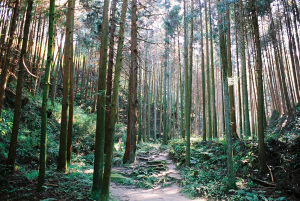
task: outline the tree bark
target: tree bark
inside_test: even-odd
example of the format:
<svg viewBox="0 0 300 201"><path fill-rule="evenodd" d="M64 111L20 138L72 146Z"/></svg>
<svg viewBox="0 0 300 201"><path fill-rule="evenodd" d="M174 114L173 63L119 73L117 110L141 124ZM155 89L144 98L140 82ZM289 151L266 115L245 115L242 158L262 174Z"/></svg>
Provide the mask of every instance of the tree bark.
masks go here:
<svg viewBox="0 0 300 201"><path fill-rule="evenodd" d="M106 201L109 199L109 191L111 171L113 155L114 139L116 119L117 119L118 102L119 94L120 77L122 61L122 52L124 40L124 34L126 14L127 9L128 5L128 0L123 0L123 2L121 14L120 27L118 37L118 46L117 51L115 69L114 80L113 87L114 85L112 96L110 115L111 116L110 121L108 127L108 139L106 139L108 144L108 149L107 149L105 166L103 178L103 185L101 191L101 200Z"/></svg>
<svg viewBox="0 0 300 201"><path fill-rule="evenodd" d="M18 81L17 79L16 95L14 112L13 125L11 139L9 150L8 158L7 160L7 164L12 171L14 171L15 160L16 156L16 150L17 142L19 127L21 112L22 99L23 81L25 65L25 57L24 59L27 49L27 45L29 33L30 24L32 15L33 0L29 0L27 1L28 3L26 13L26 17L24 29L24 34L22 47L20 55L19 66Z"/></svg>
<svg viewBox="0 0 300 201"><path fill-rule="evenodd" d="M251 0L251 6L252 24L254 31L254 38L256 46L256 67L255 72L256 70L257 94L257 114L258 136L258 146L259 152L258 150L259 161L259 165L261 173L265 173L267 171L265 154L264 139L264 126L263 122L264 110L264 99L263 88L262 71L262 67L261 48L259 36L259 31L257 15L256 10L256 0Z"/></svg>
<svg viewBox="0 0 300 201"><path fill-rule="evenodd" d="M108 43L109 21L109 7L110 1L106 0L104 2L102 22L101 39L100 55L99 66L99 72L97 98L97 113L96 130L95 149L94 166L93 183L91 195L92 199L98 199L100 195L100 191L103 184L103 179L104 157L104 153L105 131L105 111L106 99L105 95L106 85L106 77L107 55Z"/></svg>
<svg viewBox="0 0 300 201"><path fill-rule="evenodd" d="M136 135L137 113L137 67L138 69L137 60L138 53L137 44L137 0L132 0L132 5L131 10L132 14L131 23L131 64L130 69L129 92L129 102L128 123L127 134L125 154L124 157L124 164L127 163L132 163L135 161L136 145Z"/></svg>
<svg viewBox="0 0 300 201"><path fill-rule="evenodd" d="M43 186L45 182L46 158L47 160L47 121L48 99L49 91L50 79L51 63L53 55L53 49L54 27L54 16L55 0L50 0L49 13L49 29L48 34L49 32L48 38L49 36L48 43L47 60L46 64L44 82L43 94L42 107L41 133L40 150L39 171L37 190L39 192L43 190Z"/></svg>
<svg viewBox="0 0 300 201"><path fill-rule="evenodd" d="M0 86L0 118L1 116L2 108L4 99L7 81L9 75L9 71L11 55L12 51L11 51L13 43L15 31L17 26L17 20L19 13L19 5L20 1L19 0L15 0L15 5L13 11L13 15L11 19L11 23L9 31L9 38L5 53L4 63L2 65L1 77Z"/></svg>

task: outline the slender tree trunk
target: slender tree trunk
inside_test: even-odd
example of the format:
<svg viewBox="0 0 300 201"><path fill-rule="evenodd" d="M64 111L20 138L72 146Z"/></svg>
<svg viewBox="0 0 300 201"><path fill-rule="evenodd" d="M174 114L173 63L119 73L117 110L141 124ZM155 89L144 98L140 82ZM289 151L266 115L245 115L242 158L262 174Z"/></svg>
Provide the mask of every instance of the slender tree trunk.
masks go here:
<svg viewBox="0 0 300 201"><path fill-rule="evenodd" d="M201 45L201 65L202 83L202 108L203 108L202 129L203 141L206 141L206 135L207 137L206 130L206 99L205 92L206 94L205 85L205 71L204 54L203 36L202 15L201 12L200 13L200 27ZM201 4L200 0L199 1L200 6ZM203 8L201 6L201 8L200 10Z"/></svg>
<svg viewBox="0 0 300 201"><path fill-rule="evenodd" d="M240 77L240 69L239 56L239 52L238 35L238 26L240 26L240 24L238 22L238 17L240 17L236 15L238 15L237 12L234 16L235 22L235 36L236 54L236 59L237 77L237 85L238 103L239 103L238 106L239 112L238 110L239 128L239 137L242 138L243 138L242 132L243 134L242 127L242 111L241 100ZM234 10L237 11L235 4L234 6Z"/></svg>
<svg viewBox="0 0 300 201"><path fill-rule="evenodd" d="M50 0L49 13L49 29L48 34L49 32L48 38L49 36L48 43L47 60L46 65L44 81L43 95L42 108L41 133L40 150L39 171L38 182L37 187L37 191L41 191L43 190L43 186L45 182L45 177L47 150L47 121L48 99L49 91L50 79L51 63L53 55L53 49L54 27L54 16L55 0Z"/></svg>
<svg viewBox="0 0 300 201"><path fill-rule="evenodd" d="M139 121L138 126L139 124L138 130L139 128L138 133L138 143L144 142L144 138L142 138L143 128L143 120L142 116L143 116L142 93L142 68L140 65L138 68L139 80L138 85L139 83L138 90L139 97L138 108L138 112L139 118L138 116L139 120L137 121Z"/></svg>
<svg viewBox="0 0 300 201"><path fill-rule="evenodd" d="M148 69L148 78L149 82L148 87L148 107L147 112L148 110L147 129L147 139L149 142L151 135L151 131L150 133L151 127L150 128L151 124L150 126L151 118L151 61L152 60L148 61L149 68Z"/></svg>
<svg viewBox="0 0 300 201"><path fill-rule="evenodd" d="M188 50L187 31L188 27L187 16L186 0L184 0L184 43L184 62L185 90L185 126L186 138L189 138L190 134L190 117L189 102L190 104L189 97L189 75L188 56ZM189 166L190 166L190 155L188 155L189 149L190 151L189 143L187 143L186 152L186 165Z"/></svg>
<svg viewBox="0 0 300 201"><path fill-rule="evenodd" d="M73 18L72 22L72 26L71 31L72 29L71 38L72 43L70 43L70 50L71 50L70 54L71 59L69 60L70 64L69 66L70 68L70 74L69 79L70 77L69 84L70 88L69 89L69 109L68 124L68 128L67 133L68 131L67 142L67 163L70 164L71 162L72 144L73 125L73 121L74 105L74 62L73 57L74 52L73 47L73 38L74 20L74 11L73 9L72 18ZM74 3L74 10L75 8L75 1Z"/></svg>
<svg viewBox="0 0 300 201"><path fill-rule="evenodd" d="M206 67L207 87L207 98L208 122L208 129L207 127L208 135L208 139L211 140L212 140L212 123L211 106L211 94L210 75L210 69L209 44L209 40L208 35L209 37L208 28L208 24L209 22L208 17L208 13L207 9L208 5L207 4L207 0L205 0L205 18L206 24L205 28L206 36Z"/></svg>
<svg viewBox="0 0 300 201"><path fill-rule="evenodd" d="M221 64L224 71L223 81L224 85L224 89L225 109L226 132L227 148L227 156L228 176L228 182L227 187L230 189L235 189L236 187L234 174L233 161L233 156L232 139L230 122L229 99L228 78L228 63L227 58L228 60L226 45L226 40L223 31L224 17L225 17L219 10L218 15L219 30L220 40ZM220 4L220 0L216 1Z"/></svg>
<svg viewBox="0 0 300 201"><path fill-rule="evenodd" d="M211 82L212 89L211 87L212 101L212 122L212 134L214 138L217 138L217 118L215 100L215 87L214 70L214 55L213 40L212 23L212 18L211 5L211 1L209 0L209 12L210 30L210 38L211 62Z"/></svg>
<svg viewBox="0 0 300 201"><path fill-rule="evenodd" d="M73 34L72 25L74 18L74 12L75 0L68 0L68 5L66 25L66 37L65 41L64 60L64 66L63 83L63 87L62 110L61 120L60 143L58 165L57 170L63 172L67 172L67 147L68 125L68 120L69 100L70 74L70 70L72 59L72 48L73 44L72 35Z"/></svg>
<svg viewBox="0 0 300 201"><path fill-rule="evenodd" d="M109 55L108 66L107 79L106 98L106 105L105 124L109 126L110 118L111 98L112 90L112 80L113 68L114 62L113 64L114 54L115 33L116 25L116 20L115 16L117 8L117 4L118 0L113 0L112 3L111 10L111 14L110 23L111 21L110 28L110 32L109 30L110 35L109 44ZM106 126L105 129L105 139L108 139L108 126ZM107 153L108 146L107 144L109 143L105 143L105 153Z"/></svg>
<svg viewBox="0 0 300 201"><path fill-rule="evenodd" d="M157 69L159 68L158 55L157 47L156 46L156 51L155 55L156 57L156 61L154 67L154 126L153 131L154 129L154 136L153 134L154 140L155 141L156 141L157 131L157 91L158 93L157 88Z"/></svg>
<svg viewBox="0 0 300 201"><path fill-rule="evenodd" d="M14 112L13 125L11 139L8 156L7 163L7 164L13 172L14 168L16 155L17 140L18 136L19 127L21 112L22 99L23 81L25 65L25 57L24 59L27 49L27 45L29 33L30 24L32 15L33 0L29 0L27 1L28 3L26 13L26 17L24 29L24 34L22 47L20 55L19 64L19 70L17 84L16 91L16 95Z"/></svg>
<svg viewBox="0 0 300 201"><path fill-rule="evenodd" d="M259 161L259 165L261 173L263 173L267 171L265 154L264 141L264 126L263 122L264 110L264 98L263 89L262 70L262 66L261 49L259 37L259 31L257 15L256 10L256 0L251 0L251 6L252 24L254 31L254 38L256 46L256 67L255 72L256 70L257 90L257 107L258 105L257 111L258 137Z"/></svg>
<svg viewBox="0 0 300 201"><path fill-rule="evenodd" d="M106 159L104 172L103 179L103 185L101 191L101 200L106 201L109 199L109 191L111 171L112 164L113 154L115 127L117 116L119 92L120 79L122 60L122 51L124 40L125 21L126 17L126 13L128 5L128 0L123 0L122 10L121 14L120 27L118 37L118 46L117 51L115 68L114 81L113 86L114 86L112 95L110 115L111 115L110 121L108 127L109 127L108 132L108 140L107 138L108 147L106 155Z"/></svg>
<svg viewBox="0 0 300 201"><path fill-rule="evenodd" d="M178 56L179 68L179 72L180 80L179 78L180 92L180 125L180 131L181 135L180 135L182 139L185 139L185 127L184 122L185 124L184 117L184 86L182 69L181 60L179 40L179 31L177 26L178 36L177 40L178 46Z"/></svg>
<svg viewBox="0 0 300 201"><path fill-rule="evenodd" d="M91 195L92 198L97 200L99 198L103 182L104 155L105 131L105 112L106 98L105 94L106 86L106 77L107 55L108 43L109 21L109 8L110 0L105 0L104 2L102 22L100 55L99 66L98 91L97 89L98 94L97 99L97 116L96 129L95 146L94 169L93 179L93 183Z"/></svg>
<svg viewBox="0 0 300 201"><path fill-rule="evenodd" d="M189 166L190 166L190 159L191 155L190 150L190 145L191 125L191 120L190 116L191 112L191 106L192 86L192 78L193 58L193 31L194 27L193 16L191 19L190 35L189 54L188 52L189 60L188 64L189 65L185 64L186 67L189 66L189 69L186 70L187 75L186 76L186 83L187 81L189 82L187 86L187 83L186 86L188 90L186 90L188 98L186 100L186 104L187 104L186 108L187 108L186 112L187 116L186 121L186 127L187 133L186 138L187 142L186 153L186 165ZM194 2L195 1L191 0L191 11L193 14L194 10Z"/></svg>
<svg viewBox="0 0 300 201"><path fill-rule="evenodd" d="M166 33L165 36L166 39L165 42L165 46L164 71L164 80L163 99L164 109L163 107L164 112L163 116L164 120L163 121L164 125L163 130L163 145L167 145L168 135L168 129L169 131L168 122L169 121L168 114L168 100L167 96L168 74L168 63L169 47L169 43L167 37L168 37Z"/></svg>
<svg viewBox="0 0 300 201"><path fill-rule="evenodd" d="M226 12L227 30L227 52L228 60L227 58L228 66L228 77L232 78L233 76L232 69L231 50L231 32L230 25L231 27L230 20L230 11L229 4L227 8L226 7ZM236 130L236 116L235 111L234 92L234 85L229 85L229 93L230 111L230 121L231 131L232 135L236 138L238 138Z"/></svg>
<svg viewBox="0 0 300 201"><path fill-rule="evenodd" d="M19 13L19 5L20 1L19 0L15 0L15 5L13 11L13 15L11 19L11 23L9 31L9 38L5 53L4 64L3 62L2 67L0 85L0 116L1 118L1 114L5 93L7 80L9 75L9 71L11 55L12 51L11 51L13 43L14 38L14 34L17 26L17 20Z"/></svg>
<svg viewBox="0 0 300 201"><path fill-rule="evenodd" d="M244 15L243 8L244 8L242 0L239 0L240 8L240 14L241 12L240 19L241 19L240 24L239 30L240 36L241 53L242 67L242 82L243 100L243 104L244 124L244 134L246 137L250 137L250 122L249 118L248 93L247 81L246 64L246 57L245 46L244 27L244 23L243 18L244 20Z"/></svg>
<svg viewBox="0 0 300 201"><path fill-rule="evenodd" d="M136 145L136 132L137 110L137 67L138 69L137 60L138 53L137 46L137 0L132 0L132 6L131 10L132 14L131 25L131 65L130 69L129 92L129 108L128 123L127 136L125 153L124 158L124 163L132 163L135 161Z"/></svg>

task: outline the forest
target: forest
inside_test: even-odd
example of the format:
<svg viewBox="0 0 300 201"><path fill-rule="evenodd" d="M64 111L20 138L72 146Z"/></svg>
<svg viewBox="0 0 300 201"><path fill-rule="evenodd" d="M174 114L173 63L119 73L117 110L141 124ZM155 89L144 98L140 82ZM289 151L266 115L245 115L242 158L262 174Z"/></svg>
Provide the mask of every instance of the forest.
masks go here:
<svg viewBox="0 0 300 201"><path fill-rule="evenodd" d="M300 0L55 0L0 0L0 200L39 200L44 201L67 200L128 201L247 200L264 201L300 200Z"/></svg>

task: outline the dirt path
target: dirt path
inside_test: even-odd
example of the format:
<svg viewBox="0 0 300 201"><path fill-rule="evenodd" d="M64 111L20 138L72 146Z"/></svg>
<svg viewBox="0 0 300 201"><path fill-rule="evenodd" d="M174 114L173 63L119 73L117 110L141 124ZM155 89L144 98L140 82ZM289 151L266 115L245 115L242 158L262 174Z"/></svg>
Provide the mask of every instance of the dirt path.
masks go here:
<svg viewBox="0 0 300 201"><path fill-rule="evenodd" d="M157 153L153 155L146 157L140 157L144 160L153 161L165 161L166 163L167 170L159 172L155 175L158 179L167 177L172 179L173 182L168 182L165 188L163 185L159 184L155 186L151 189L146 189L138 188L134 186L126 186L118 184L112 182L110 187L111 191L111 196L114 200L119 201L186 201L193 200L184 196L180 191L181 190L178 183L181 179L179 172L174 168L176 167L171 160L168 160L168 152L164 151L163 153ZM115 168L112 170L125 174L123 173L127 171L123 168ZM204 201L207 199L196 199L196 201ZM137 156L138 161L136 165L141 162Z"/></svg>

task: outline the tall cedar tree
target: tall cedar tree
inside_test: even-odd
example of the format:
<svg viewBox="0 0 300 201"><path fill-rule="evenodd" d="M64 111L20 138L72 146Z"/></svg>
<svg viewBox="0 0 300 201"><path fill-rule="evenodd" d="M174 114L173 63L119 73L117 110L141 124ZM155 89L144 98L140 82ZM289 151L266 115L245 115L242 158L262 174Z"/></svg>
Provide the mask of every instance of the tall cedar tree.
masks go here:
<svg viewBox="0 0 300 201"><path fill-rule="evenodd" d="M207 11L207 0L205 0L205 18L206 24L205 22L206 40L206 70L207 76L206 74L207 80L207 99L208 101L207 106L208 114L207 112L208 118L208 139L211 140L212 140L212 128L211 103L211 93L210 88L211 90L210 79L210 72L209 49L209 42L208 23L209 23Z"/></svg>
<svg viewBox="0 0 300 201"><path fill-rule="evenodd" d="M246 61L245 42L245 38L244 23L243 18L244 20L244 9L243 0L239 0L240 12L240 24L239 28L240 40L241 50L242 70L242 84L243 100L243 104L244 124L244 134L246 137L250 137L250 124L249 115L248 96L247 80L246 71Z"/></svg>
<svg viewBox="0 0 300 201"><path fill-rule="evenodd" d="M232 78L233 74L232 66L231 51L231 32L230 13L230 5L227 4L226 10L226 14L227 32L227 57L228 73L228 77ZM230 112L230 121L231 131L232 135L236 138L238 138L236 131L236 118L235 111L234 92L234 85L229 85L229 94Z"/></svg>
<svg viewBox="0 0 300 201"><path fill-rule="evenodd" d="M223 12L222 12L225 0L221 2L218 0L218 23L219 29L220 47L221 63L223 71L223 83L224 89L225 115L226 129L227 151L227 161L228 173L227 178L228 176L228 182L227 187L230 189L236 188L234 173L233 162L233 147L231 131L230 120L229 102L228 71L227 51L226 44L226 40L224 32L224 21L225 17Z"/></svg>
<svg viewBox="0 0 300 201"><path fill-rule="evenodd" d="M259 34L258 19L256 9L256 0L251 0L251 13L254 38L254 40L256 47L256 67L255 72L256 72L257 94L257 115L258 137L258 152L259 166L261 173L265 173L267 170L265 154L264 137L264 126L263 122L264 110L264 97L263 90L262 69L261 47L260 43Z"/></svg>
<svg viewBox="0 0 300 201"><path fill-rule="evenodd" d="M185 83L185 126L186 138L190 138L190 109L189 104L190 106L189 91L189 75L188 56L188 50L187 31L188 27L187 14L187 5L186 0L184 0L184 63ZM190 164L190 154L189 156L190 149L189 151L190 147L188 143L187 142L186 153L186 165L189 166Z"/></svg>
<svg viewBox="0 0 300 201"><path fill-rule="evenodd" d="M73 58L74 53L73 46L73 40L74 20L74 16L75 4L75 0L74 1L74 7L72 11L72 17L73 19L71 23L71 28L72 32L70 35L70 57L71 59L69 60L70 64L69 65L70 69L69 82L69 113L68 120L67 139L67 163L69 163L70 165L71 159L72 141L73 127L73 123L74 103L74 62Z"/></svg>
<svg viewBox="0 0 300 201"><path fill-rule="evenodd" d="M103 183L101 191L101 200L106 201L108 200L109 196L109 190L111 173L113 154L115 127L117 116L118 104L120 79L122 62L122 52L124 40L124 35L126 15L128 4L128 0L123 0L122 10L121 12L120 27L118 37L118 43L116 59L113 89L110 114L111 118L108 127L108 133L106 141L107 143L107 148L105 165L103 179Z"/></svg>
<svg viewBox="0 0 300 201"><path fill-rule="evenodd" d="M66 35L65 39L64 60L64 64L63 83L63 87L62 110L61 120L60 143L59 152L58 165L57 170L61 172L67 172L67 144L68 124L68 118L69 102L70 72L71 63L73 62L72 53L73 47L72 49L73 43L72 37L73 33L73 28L72 26L74 18L74 12L75 0L68 0L68 4L66 24Z"/></svg>
<svg viewBox="0 0 300 201"><path fill-rule="evenodd" d="M9 32L9 40L6 48L4 61L1 68L2 69L1 73L0 88L0 118L1 116L2 108L4 99L7 81L9 74L9 65L11 58L12 48L14 37L15 31L17 27L17 21L19 13L20 2L21 1L17 0L15 1L15 5L13 11L13 15L11 19L10 27Z"/></svg>
<svg viewBox="0 0 300 201"><path fill-rule="evenodd" d="M28 0L25 23L24 28L24 32L22 48L20 53L19 64L19 70L16 89L16 95L14 112L13 125L11 138L8 157L7 161L7 165L11 167L10 168L13 172L14 168L16 155L16 150L17 142L19 127L21 113L22 99L23 80L25 67L25 58L27 50L27 45L29 33L30 25L31 21L33 4L33 0Z"/></svg>
<svg viewBox="0 0 300 201"><path fill-rule="evenodd" d="M131 25L131 64L130 69L129 92L129 99L128 122L127 135L126 142L126 146L123 163L125 164L128 163L132 163L135 161L136 145L136 139L137 117L137 67L138 69L137 60L138 53L137 46L137 0L132 0L132 5L131 10L132 14Z"/></svg>
<svg viewBox="0 0 300 201"><path fill-rule="evenodd" d="M91 195L92 199L98 199L100 195L100 191L103 184L103 179L104 157L104 153L105 131L105 112L106 98L105 94L106 86L106 76L107 56L108 42L109 22L108 18L110 17L108 13L110 1L106 0L104 2L102 23L100 55L99 66L98 92L97 97L97 115L96 130L95 149L94 166L93 183Z"/></svg>
<svg viewBox="0 0 300 201"><path fill-rule="evenodd" d="M114 61L113 63L114 55L115 33L116 25L116 18L115 16L117 8L117 4L118 0L113 0L112 2L111 11L110 24L110 28L109 33L110 31L109 48L109 52L108 69L107 73L106 100L106 110L105 119L106 125L109 125L110 119L111 100L112 90L112 83L113 69ZM105 131L105 153L107 153L108 145L107 141L108 137L108 126L106 126Z"/></svg>
<svg viewBox="0 0 300 201"><path fill-rule="evenodd" d="M213 108L212 115L212 127L213 137L216 138L218 137L217 132L217 116L216 111L215 94L215 87L214 70L214 54L213 41L213 37L212 20L211 2L210 0L208 1L209 7L209 12L210 30L210 42L211 68L211 83L212 89L211 87L212 103L212 110Z"/></svg>
<svg viewBox="0 0 300 201"><path fill-rule="evenodd" d="M54 16L55 0L50 0L49 15L49 19L48 44L47 59L45 71L44 84L43 92L42 109L41 130L40 152L39 169L39 174L38 178L37 191L41 191L43 190L43 186L45 182L46 159L47 155L47 115L49 88L50 83L49 81L51 68L53 49L54 27Z"/></svg>
<svg viewBox="0 0 300 201"><path fill-rule="evenodd" d="M189 60L188 67L189 65L188 74L188 78L189 84L188 89L188 108L189 112L187 114L188 119L189 123L188 122L189 129L187 133L186 139L187 143L186 152L186 162L187 166L190 166L190 159L191 155L190 150L190 139L191 131L190 127L191 123L190 115L191 111L191 104L192 86L192 77L193 59L193 38L194 40L193 33L194 25L193 16L190 21L191 23L190 29L189 50ZM194 2L195 1L191 0L191 11L193 15L194 9Z"/></svg>
<svg viewBox="0 0 300 201"><path fill-rule="evenodd" d="M202 112L203 116L202 121L202 131L203 141L206 141L206 106L205 83L205 74L204 53L203 36L203 25L202 14L200 11L200 27L201 45L201 65L202 83L202 106L203 110ZM200 10L202 10L202 8L200 0L199 1Z"/></svg>

